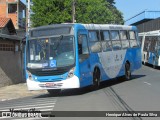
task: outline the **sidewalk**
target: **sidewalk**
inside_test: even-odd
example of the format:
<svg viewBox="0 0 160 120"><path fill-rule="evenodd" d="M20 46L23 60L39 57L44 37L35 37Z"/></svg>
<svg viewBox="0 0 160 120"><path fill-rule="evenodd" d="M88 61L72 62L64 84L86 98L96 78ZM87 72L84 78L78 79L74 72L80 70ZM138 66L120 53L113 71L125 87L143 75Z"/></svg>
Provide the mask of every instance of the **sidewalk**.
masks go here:
<svg viewBox="0 0 160 120"><path fill-rule="evenodd" d="M4 101L14 99L21 98L34 95L43 94L48 94L46 90L34 91L29 91L27 88L27 87L26 83L22 83L20 84L13 85L2 87L0 89L0 101Z"/></svg>

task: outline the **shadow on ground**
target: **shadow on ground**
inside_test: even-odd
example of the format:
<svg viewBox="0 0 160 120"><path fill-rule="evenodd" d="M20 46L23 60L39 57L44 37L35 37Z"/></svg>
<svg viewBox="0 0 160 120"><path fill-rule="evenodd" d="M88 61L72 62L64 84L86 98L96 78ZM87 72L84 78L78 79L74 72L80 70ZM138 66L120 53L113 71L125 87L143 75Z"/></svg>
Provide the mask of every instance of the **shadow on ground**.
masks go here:
<svg viewBox="0 0 160 120"><path fill-rule="evenodd" d="M144 63L143 64L145 67L146 66L150 68L157 69L155 70L160 70L160 66L155 66L155 68L152 64L146 63L145 64L145 66Z"/></svg>
<svg viewBox="0 0 160 120"><path fill-rule="evenodd" d="M40 98L55 97L59 97L72 96L85 94L90 92L97 91L95 90L91 90L90 87L91 86L87 87L86 87L78 89L71 89L63 90L57 95L53 95L47 94L39 95L33 98L33 99L36 98ZM127 82L126 80L121 77L119 78L117 78L109 80L102 82L101 83L101 84L98 90L113 86L114 85L121 84L119 83ZM145 75L132 75L132 79L130 80L133 80L147 76Z"/></svg>

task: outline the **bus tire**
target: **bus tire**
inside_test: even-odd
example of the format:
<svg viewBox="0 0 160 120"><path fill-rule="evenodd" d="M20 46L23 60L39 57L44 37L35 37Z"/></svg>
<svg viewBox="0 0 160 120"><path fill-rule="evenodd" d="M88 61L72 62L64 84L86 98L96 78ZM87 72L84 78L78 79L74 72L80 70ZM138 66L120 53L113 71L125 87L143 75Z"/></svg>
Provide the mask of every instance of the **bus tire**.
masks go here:
<svg viewBox="0 0 160 120"><path fill-rule="evenodd" d="M47 90L50 95L56 95L60 94L61 90L62 89L50 89L48 90Z"/></svg>
<svg viewBox="0 0 160 120"><path fill-rule="evenodd" d="M130 65L131 64L127 63L125 65L125 80L130 80L131 78L131 74Z"/></svg>
<svg viewBox="0 0 160 120"><path fill-rule="evenodd" d="M97 68L96 67L93 73L93 85L91 87L92 90L97 90L99 88L100 84L100 70Z"/></svg>

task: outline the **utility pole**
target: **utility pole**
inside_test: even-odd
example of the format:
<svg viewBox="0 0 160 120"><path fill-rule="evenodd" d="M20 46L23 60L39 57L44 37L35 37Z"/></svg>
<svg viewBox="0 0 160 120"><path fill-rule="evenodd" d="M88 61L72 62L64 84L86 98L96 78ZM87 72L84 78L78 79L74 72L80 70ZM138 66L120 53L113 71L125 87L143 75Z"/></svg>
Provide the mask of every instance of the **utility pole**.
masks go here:
<svg viewBox="0 0 160 120"><path fill-rule="evenodd" d="M30 14L31 10L30 9L30 0L26 0L28 1L28 12L27 10L28 18L27 30L28 29L27 31L29 32L31 22L30 24Z"/></svg>
<svg viewBox="0 0 160 120"><path fill-rule="evenodd" d="M72 3L72 23L75 23L76 22L75 15L75 10L76 0L73 0Z"/></svg>

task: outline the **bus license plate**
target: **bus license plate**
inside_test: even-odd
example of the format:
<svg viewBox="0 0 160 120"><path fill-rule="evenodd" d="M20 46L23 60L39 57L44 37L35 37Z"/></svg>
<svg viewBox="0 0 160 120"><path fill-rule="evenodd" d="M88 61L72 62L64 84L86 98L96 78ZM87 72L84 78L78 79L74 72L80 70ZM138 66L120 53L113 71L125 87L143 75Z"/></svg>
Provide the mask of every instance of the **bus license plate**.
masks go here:
<svg viewBox="0 0 160 120"><path fill-rule="evenodd" d="M52 87L56 84L53 83L46 83L46 87Z"/></svg>

